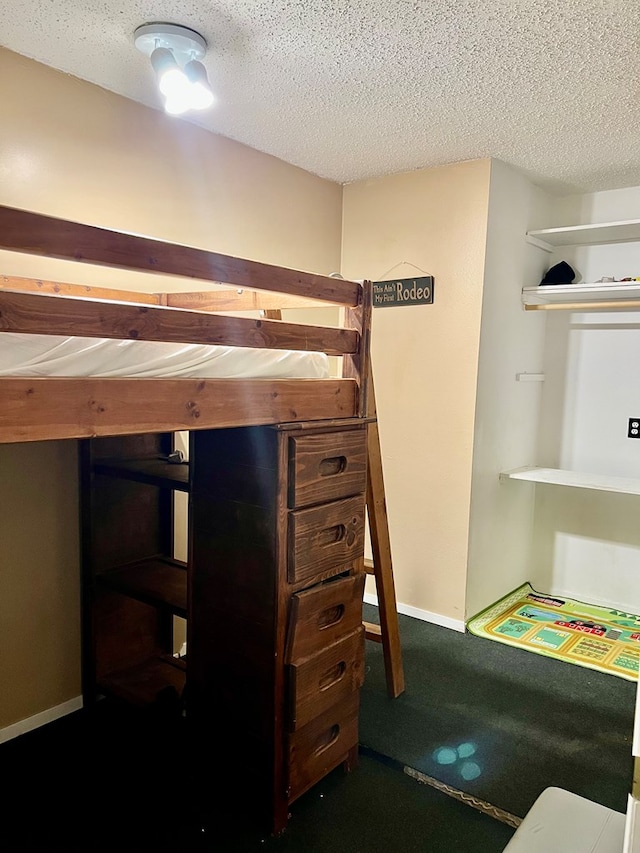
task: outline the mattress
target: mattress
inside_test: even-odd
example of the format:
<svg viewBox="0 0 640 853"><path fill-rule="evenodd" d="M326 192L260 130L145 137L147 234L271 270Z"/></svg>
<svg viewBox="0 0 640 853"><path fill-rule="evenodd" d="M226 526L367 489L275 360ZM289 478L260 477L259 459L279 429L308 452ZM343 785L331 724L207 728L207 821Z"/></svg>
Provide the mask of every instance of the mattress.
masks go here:
<svg viewBox="0 0 640 853"><path fill-rule="evenodd" d="M39 335L16 333L0 333L0 376L39 377L90 377L165 378L180 377L195 378L327 378L329 374L329 360L324 353L198 344L179 344L163 342Z"/></svg>

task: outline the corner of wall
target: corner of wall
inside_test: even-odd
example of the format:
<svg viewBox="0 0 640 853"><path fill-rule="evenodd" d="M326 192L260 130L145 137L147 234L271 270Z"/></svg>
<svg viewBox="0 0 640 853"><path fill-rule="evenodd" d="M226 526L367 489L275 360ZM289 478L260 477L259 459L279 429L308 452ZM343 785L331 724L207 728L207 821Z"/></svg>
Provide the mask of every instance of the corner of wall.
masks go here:
<svg viewBox="0 0 640 853"><path fill-rule="evenodd" d="M490 181L474 441L467 583L466 618L470 617L527 579L529 565L527 544L531 535L533 499L529 489L511 489L513 484L499 482L500 471L532 463L535 455L540 397L540 384L517 382L517 373L541 373L544 355L544 319L525 314L521 302L521 288L537 278L545 261L540 251L525 242L526 231L544 214L545 194L519 171L497 159L492 159Z"/></svg>

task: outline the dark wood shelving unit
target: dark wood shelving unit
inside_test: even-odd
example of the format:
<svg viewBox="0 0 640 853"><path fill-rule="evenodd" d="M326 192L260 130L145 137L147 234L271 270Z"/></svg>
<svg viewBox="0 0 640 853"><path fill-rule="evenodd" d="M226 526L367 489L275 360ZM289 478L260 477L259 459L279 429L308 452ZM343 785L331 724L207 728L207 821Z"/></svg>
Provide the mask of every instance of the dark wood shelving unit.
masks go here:
<svg viewBox="0 0 640 853"><path fill-rule="evenodd" d="M151 485L187 492L189 491L189 468L188 463L170 463L163 459L156 458L152 459L128 459L124 460L106 459L94 463L93 468L94 473L113 477L117 477Z"/></svg>
<svg viewBox="0 0 640 853"><path fill-rule="evenodd" d="M103 676L99 679L98 686L104 693L123 700L136 707L147 707L157 701L162 692L168 689L174 689L178 696L183 696L186 680L186 667L183 659L160 655L148 659L139 664Z"/></svg>
<svg viewBox="0 0 640 853"><path fill-rule="evenodd" d="M186 681L184 661L176 666L173 617L188 618L188 571L187 564L174 558L174 493L189 491L189 465L166 462L174 443L170 432L89 439L81 442L80 467L82 498L83 598L83 693L86 706L106 695L116 696L136 706L150 705L166 697L166 689L177 693L176 702L182 695Z"/></svg>
<svg viewBox="0 0 640 853"><path fill-rule="evenodd" d="M150 605L167 608L171 613L186 619L187 615L187 563L167 557L156 556L111 570L98 576L98 582L115 590Z"/></svg>
<svg viewBox="0 0 640 853"><path fill-rule="evenodd" d="M81 446L83 585L83 692L86 706L107 695L164 714L184 716L195 748L193 757L204 771L214 765L225 769L225 786L232 798L238 790L275 835L285 829L291 803L340 764L347 772L357 764L359 692L364 679L364 628L361 621L364 578L365 493L367 478L367 435L365 421L347 419L326 424L285 425L192 431L190 438L190 466L164 462L174 441L168 433L88 439ZM189 491L189 565L174 559L174 492ZM188 659L176 657L175 616L186 619Z"/></svg>

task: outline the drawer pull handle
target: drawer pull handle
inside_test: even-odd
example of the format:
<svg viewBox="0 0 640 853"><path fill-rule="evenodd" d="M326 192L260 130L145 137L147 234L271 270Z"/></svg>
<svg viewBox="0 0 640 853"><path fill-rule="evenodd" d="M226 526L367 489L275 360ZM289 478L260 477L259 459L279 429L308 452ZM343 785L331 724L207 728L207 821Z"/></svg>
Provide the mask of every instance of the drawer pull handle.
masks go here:
<svg viewBox="0 0 640 853"><path fill-rule="evenodd" d="M320 691L324 691L330 688L340 681L344 677L346 670L346 663L343 661L332 667L322 674L319 680L318 686Z"/></svg>
<svg viewBox="0 0 640 853"><path fill-rule="evenodd" d="M313 753L317 756L321 754L332 746L338 739L340 732L340 724L335 724L319 738Z"/></svg>
<svg viewBox="0 0 640 853"><path fill-rule="evenodd" d="M345 604L340 604L325 610L320 613L318 617L318 629L321 631L336 625L343 619L345 611Z"/></svg>
<svg viewBox="0 0 640 853"><path fill-rule="evenodd" d="M328 457L322 460L319 465L319 473L322 477L336 475L345 471L347 464L347 458L344 456L336 456L334 457Z"/></svg>
<svg viewBox="0 0 640 853"><path fill-rule="evenodd" d="M320 531L317 536L317 545L321 547L329 546L338 542L345 538L346 532L346 528L343 524L339 524Z"/></svg>

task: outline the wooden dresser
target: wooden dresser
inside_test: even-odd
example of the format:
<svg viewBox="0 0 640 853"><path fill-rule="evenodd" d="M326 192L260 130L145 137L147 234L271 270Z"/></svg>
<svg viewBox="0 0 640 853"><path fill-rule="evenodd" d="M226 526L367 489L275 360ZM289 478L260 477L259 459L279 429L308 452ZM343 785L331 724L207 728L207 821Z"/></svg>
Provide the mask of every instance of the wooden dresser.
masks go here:
<svg viewBox="0 0 640 853"><path fill-rule="evenodd" d="M209 778L214 765L229 797L241 800L259 816L266 830L277 834L286 827L290 804L341 763L349 771L357 762L359 694L363 679L364 641L362 614L366 468L366 426L361 419L200 431L190 433L190 465L169 465L164 458L172 448L169 434L87 440L82 449L84 601L84 693L86 702L108 692L134 702L174 699L184 711L191 739L191 761ZM189 491L189 556L186 566L173 559L172 490ZM171 618L176 615L187 617L187 662L172 657Z"/></svg>

